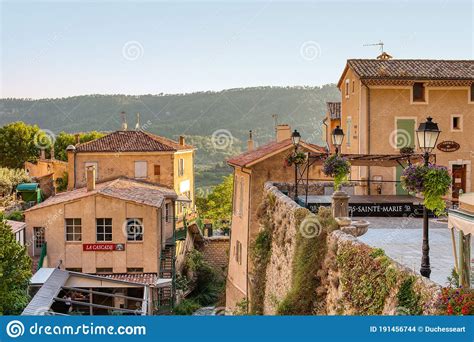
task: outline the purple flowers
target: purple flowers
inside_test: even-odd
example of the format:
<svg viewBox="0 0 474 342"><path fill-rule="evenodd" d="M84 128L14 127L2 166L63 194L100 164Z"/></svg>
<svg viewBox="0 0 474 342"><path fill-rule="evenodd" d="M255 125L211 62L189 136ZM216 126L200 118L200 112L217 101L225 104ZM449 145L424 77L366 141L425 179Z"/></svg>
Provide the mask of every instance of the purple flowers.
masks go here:
<svg viewBox="0 0 474 342"><path fill-rule="evenodd" d="M350 172L351 165L346 158L339 155L332 155L326 159L323 165L323 171L326 176L334 177L334 186L335 190L338 190L342 183L346 181L348 176Z"/></svg>

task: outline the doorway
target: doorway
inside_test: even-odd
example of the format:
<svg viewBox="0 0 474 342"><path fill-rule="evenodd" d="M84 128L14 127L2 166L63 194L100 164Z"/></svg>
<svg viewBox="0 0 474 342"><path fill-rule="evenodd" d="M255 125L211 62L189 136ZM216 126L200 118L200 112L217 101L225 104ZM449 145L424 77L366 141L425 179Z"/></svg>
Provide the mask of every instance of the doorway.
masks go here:
<svg viewBox="0 0 474 342"><path fill-rule="evenodd" d="M461 190L465 193L466 191L466 175L467 167L468 166L464 165L454 164L456 165L452 165L452 198L457 200L459 198L459 194Z"/></svg>

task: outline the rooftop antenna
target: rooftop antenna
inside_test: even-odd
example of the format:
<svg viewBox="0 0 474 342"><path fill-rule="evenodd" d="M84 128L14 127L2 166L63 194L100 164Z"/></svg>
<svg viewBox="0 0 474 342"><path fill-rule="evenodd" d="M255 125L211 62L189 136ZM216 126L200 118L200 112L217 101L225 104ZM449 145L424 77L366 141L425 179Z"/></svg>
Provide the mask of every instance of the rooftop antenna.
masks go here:
<svg viewBox="0 0 474 342"><path fill-rule="evenodd" d="M274 126L275 132L277 131L278 121L278 114L272 114L272 117L274 121Z"/></svg>
<svg viewBox="0 0 474 342"><path fill-rule="evenodd" d="M141 129L140 128L140 113L135 114L137 115L137 120L135 128L137 130Z"/></svg>
<svg viewBox="0 0 474 342"><path fill-rule="evenodd" d="M127 129L126 115L125 111L123 111L121 112L122 124L122 130L124 131L128 130Z"/></svg>
<svg viewBox="0 0 474 342"><path fill-rule="evenodd" d="M384 45L383 41L380 40L378 43L369 44L365 44L362 46L379 46L380 51L383 55L384 51Z"/></svg>

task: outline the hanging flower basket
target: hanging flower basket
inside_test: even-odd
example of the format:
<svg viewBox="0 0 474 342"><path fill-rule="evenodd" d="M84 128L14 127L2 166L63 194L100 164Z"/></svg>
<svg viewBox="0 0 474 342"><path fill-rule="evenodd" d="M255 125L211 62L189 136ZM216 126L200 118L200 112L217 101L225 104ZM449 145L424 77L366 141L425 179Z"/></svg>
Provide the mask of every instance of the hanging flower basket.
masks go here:
<svg viewBox="0 0 474 342"><path fill-rule="evenodd" d="M340 186L347 181L348 176L350 172L351 165L346 158L340 156L340 155L336 154L328 157L325 161L323 165L323 171L325 175L334 178L334 187L335 191L339 190Z"/></svg>
<svg viewBox="0 0 474 342"><path fill-rule="evenodd" d="M286 157L285 161L285 165L288 166L297 165L301 165L305 163L306 161L307 156L306 153L302 152L294 152Z"/></svg>
<svg viewBox="0 0 474 342"><path fill-rule="evenodd" d="M420 193L424 196L424 201L423 203L426 208L432 211L438 216L444 214L446 206L443 196L447 194L452 183L452 179L446 167L440 166L433 164L428 164L428 166L424 166L423 164L413 164L404 169L401 178L401 183L403 188L410 193Z"/></svg>

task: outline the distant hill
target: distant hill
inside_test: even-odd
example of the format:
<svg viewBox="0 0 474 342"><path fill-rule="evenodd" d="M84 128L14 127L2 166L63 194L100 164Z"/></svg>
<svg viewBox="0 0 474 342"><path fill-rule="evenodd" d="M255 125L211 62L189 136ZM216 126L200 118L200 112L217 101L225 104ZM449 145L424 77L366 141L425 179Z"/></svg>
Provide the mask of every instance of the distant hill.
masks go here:
<svg viewBox="0 0 474 342"><path fill-rule="evenodd" d="M201 92L188 94L131 96L125 95L92 95L53 99L30 100L26 99L0 99L0 125L19 120L53 131L79 132L92 130L109 131L120 129L121 118L119 113L123 110L127 113L129 128L134 128L136 113L139 112L142 125L150 132L169 137L175 137L180 134L208 136L218 129L228 129L235 138L246 141L249 128L253 129L257 140L264 141L274 135L272 114L278 114L279 123L287 123L303 132L303 136L314 133L308 123L313 120L321 121L325 112L325 102L339 100L339 92L333 84L321 87L264 87L233 89L216 92Z"/></svg>
<svg viewBox="0 0 474 342"><path fill-rule="evenodd" d="M198 147L196 166L201 170L215 171L216 165L221 171L222 162L231 155L239 153L245 146L249 130L253 130L257 145L265 143L274 138L274 120L271 114L278 114L278 123L286 123L300 131L304 139L317 144L322 142L319 129L326 110L325 102L340 100L340 93L334 84L318 87L262 87L231 89L218 92L201 92L188 94L131 96L127 95L92 95L53 99L0 99L0 126L15 121L23 121L57 133L61 132L113 131L121 128L121 110L126 112L129 129L134 129L136 121L136 113L140 113L140 121L143 128L152 133L175 139L180 135L188 135L188 141ZM218 130L227 130L234 139L227 149L216 149L212 145L212 134Z"/></svg>

